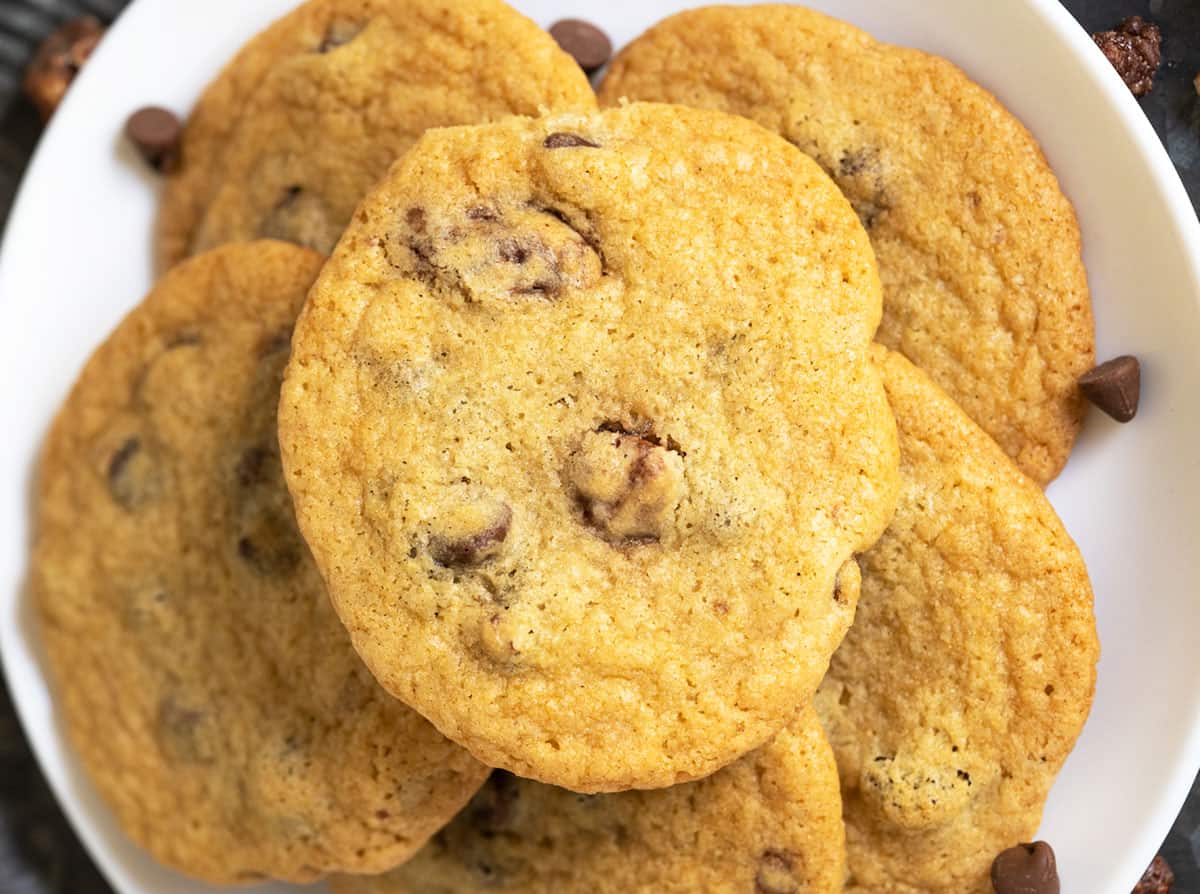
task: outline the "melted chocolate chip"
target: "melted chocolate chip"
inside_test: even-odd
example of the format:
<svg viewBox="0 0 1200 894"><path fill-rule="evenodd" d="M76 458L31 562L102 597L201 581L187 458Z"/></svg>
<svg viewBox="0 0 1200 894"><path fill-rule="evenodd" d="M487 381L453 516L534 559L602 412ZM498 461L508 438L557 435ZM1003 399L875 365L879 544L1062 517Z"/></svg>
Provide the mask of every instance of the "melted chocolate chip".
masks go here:
<svg viewBox="0 0 1200 894"><path fill-rule="evenodd" d="M543 142L543 147L547 149L576 148L580 147L599 148L598 144L584 137L575 134L560 132L556 132L547 136Z"/></svg>
<svg viewBox="0 0 1200 894"><path fill-rule="evenodd" d="M139 437L133 436L123 442L109 460L107 471L107 483L110 494L116 503L127 510L134 510L149 501L154 495L155 487L150 460Z"/></svg>
<svg viewBox="0 0 1200 894"><path fill-rule="evenodd" d="M340 234L340 229L332 222L328 208L322 198L298 185L294 185L287 188L273 209L261 222L258 233L261 237L286 241L327 254L331 252Z"/></svg>
<svg viewBox="0 0 1200 894"><path fill-rule="evenodd" d="M493 555L508 536L512 520L512 508L505 504L492 524L480 531L469 536L456 538L432 537L429 545L430 553L436 562L445 567L460 568L481 564Z"/></svg>
<svg viewBox="0 0 1200 894"><path fill-rule="evenodd" d="M1054 852L1045 841L1029 844L1021 844L1003 851L995 858L991 870L991 882L997 894L1060 894L1060 884Z"/></svg>
<svg viewBox="0 0 1200 894"><path fill-rule="evenodd" d="M168 696L160 702L157 717L158 736L161 747L171 759L189 763L197 763L205 761L209 756L205 753L204 744L201 739L201 729L207 718L207 714L200 710L183 705L172 696Z"/></svg>
<svg viewBox="0 0 1200 894"><path fill-rule="evenodd" d="M338 20L330 24L318 47L318 52L324 54L349 43L362 31L362 25L344 20Z"/></svg>
<svg viewBox="0 0 1200 894"><path fill-rule="evenodd" d="M405 219L410 229L417 233L425 233L427 224L427 215L423 208L416 207L412 207L405 213ZM490 218L475 218L478 219L492 219Z"/></svg>
<svg viewBox="0 0 1200 894"><path fill-rule="evenodd" d="M485 785L471 802L466 811L466 819L477 834L486 839L492 838L506 827L513 821L520 791L517 778L505 770L494 770Z"/></svg>
<svg viewBox="0 0 1200 894"><path fill-rule="evenodd" d="M764 852L760 858L758 871L755 880L755 894L798 894L800 887L794 873L794 857L785 851L769 850Z"/></svg>
<svg viewBox="0 0 1200 894"><path fill-rule="evenodd" d="M246 449L238 460L235 472L238 484L243 487L250 487L261 483L267 478L267 465L272 456L272 452L266 448L257 446Z"/></svg>
<svg viewBox="0 0 1200 894"><path fill-rule="evenodd" d="M237 540L237 550L239 557L258 573L270 576L286 574L294 570L301 560L303 548L298 534L292 521L275 513L268 512L261 515L249 530Z"/></svg>

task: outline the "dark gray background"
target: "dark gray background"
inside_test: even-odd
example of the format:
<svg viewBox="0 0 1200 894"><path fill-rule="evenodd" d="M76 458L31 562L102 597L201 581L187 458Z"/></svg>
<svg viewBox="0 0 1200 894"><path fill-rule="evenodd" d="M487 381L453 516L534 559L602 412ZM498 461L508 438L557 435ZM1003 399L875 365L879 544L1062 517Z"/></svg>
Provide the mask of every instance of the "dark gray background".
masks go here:
<svg viewBox="0 0 1200 894"><path fill-rule="evenodd" d="M0 681L0 894L108 894L110 889L99 876L63 818L45 784L15 718L8 694ZM1180 171L1194 203L1200 204L1200 103L1191 81L1200 70L1200 0L1063 0L1089 32L1109 28L1125 16L1139 14L1157 21L1164 29L1164 65L1152 94L1140 101ZM36 114L17 94L20 72L36 41L58 21L88 11L108 21L124 4L124 0L0 0L0 222L6 217L17 184L40 129ZM1196 787L1164 846L1164 853L1177 874L1176 893L1200 894L1200 787ZM961 0L965 2L991 2L995 0Z"/></svg>

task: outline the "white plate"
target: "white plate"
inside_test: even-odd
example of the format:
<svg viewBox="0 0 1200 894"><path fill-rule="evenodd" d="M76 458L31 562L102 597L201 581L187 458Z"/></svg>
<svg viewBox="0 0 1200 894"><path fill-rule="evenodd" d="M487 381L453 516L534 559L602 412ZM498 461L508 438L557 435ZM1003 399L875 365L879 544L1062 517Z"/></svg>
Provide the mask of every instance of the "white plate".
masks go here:
<svg viewBox="0 0 1200 894"><path fill-rule="evenodd" d="M1066 894L1128 894L1166 834L1200 765L1200 599L1200 519L1200 362L1200 229L1177 175L1139 108L1085 34L1055 0L815 0L810 4L867 28L880 37L947 55L1002 98L1036 133L1079 212L1096 312L1100 357L1137 353L1144 363L1144 396L1138 420L1121 428L1094 411L1069 467L1049 493L1087 558L1095 586L1103 655L1093 715L1050 800L1041 834L1056 847ZM62 106L36 155L9 224L0 264L0 296L7 319L0 333L0 384L8 434L0 440L0 652L14 699L48 779L87 847L120 894L210 891L160 868L125 840L65 746L44 677L36 632L23 590L30 533L28 495L35 454L49 420L87 355L150 285L150 231L156 199L153 181L118 138L127 113L152 101L184 111L243 40L295 4L293 0L138 0L109 34ZM598 21L620 45L660 18L691 4L674 0L520 0L516 5L544 25L570 14Z"/></svg>

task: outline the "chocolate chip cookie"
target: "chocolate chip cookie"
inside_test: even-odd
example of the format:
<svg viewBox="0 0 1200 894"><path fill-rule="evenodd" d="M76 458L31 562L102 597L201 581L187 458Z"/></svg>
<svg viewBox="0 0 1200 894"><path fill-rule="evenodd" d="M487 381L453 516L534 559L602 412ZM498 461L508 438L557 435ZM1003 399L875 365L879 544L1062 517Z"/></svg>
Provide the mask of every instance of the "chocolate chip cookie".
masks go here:
<svg viewBox="0 0 1200 894"><path fill-rule="evenodd" d="M880 356L886 389L900 429L902 498L895 519L879 543L861 557L862 590L856 623L835 655L817 702L837 756L844 791L850 871L848 891L899 894L990 894L989 873L993 858L1011 845L1034 840L1045 799L1088 714L1094 689L1098 649L1091 588L1082 558L1041 492L933 381L898 354Z"/></svg>
<svg viewBox="0 0 1200 894"><path fill-rule="evenodd" d="M488 771L377 685L351 649L296 526L280 468L275 413L292 324L322 260L317 254L281 242L236 245L193 259L168 274L92 356L48 436L40 468L32 584L66 729L87 770L128 834L163 863L211 883L244 884L270 877L305 882L330 871L384 871L410 856L475 793Z"/></svg>
<svg viewBox="0 0 1200 894"><path fill-rule="evenodd" d="M358 650L381 682L485 762L523 776L585 792L664 786L705 776L769 740L813 692L854 614L855 586L843 566L883 532L895 505L899 468L894 426L868 347L880 315L880 287L866 234L834 184L797 149L751 122L719 113L646 104L590 115L564 115L429 132L366 199L314 288L300 320L279 410L281 449L300 524Z"/></svg>
<svg viewBox="0 0 1200 894"><path fill-rule="evenodd" d="M768 6L699 8L665 20L630 45L616 58L600 92L603 105L625 98L682 103L745 115L781 134L819 162L846 193L870 233L884 285L884 316L878 339L924 368L1038 483L1047 484L1064 467L1085 411L1075 380L1093 365L1094 330L1075 214L1032 136L994 97L946 60L913 50L880 44L858 29L798 6Z"/></svg>
<svg viewBox="0 0 1200 894"><path fill-rule="evenodd" d="M199 99L184 135L181 171L168 182L159 223L157 258L164 269L185 256L228 242L264 237L288 240L328 253L366 190L427 127L483 122L510 114L538 114L539 109L595 108L594 94L578 65L543 30L499 0L311 0L250 41Z"/></svg>
<svg viewBox="0 0 1200 894"><path fill-rule="evenodd" d="M338 877L332 885L335 894L484 894L493 890L528 894L657 894L732 891L766 894L841 894L845 871L845 848L836 765L813 710L806 707L800 717L767 745L704 780L657 791L584 796L497 771L467 808L411 861L390 874L374 878Z"/></svg>

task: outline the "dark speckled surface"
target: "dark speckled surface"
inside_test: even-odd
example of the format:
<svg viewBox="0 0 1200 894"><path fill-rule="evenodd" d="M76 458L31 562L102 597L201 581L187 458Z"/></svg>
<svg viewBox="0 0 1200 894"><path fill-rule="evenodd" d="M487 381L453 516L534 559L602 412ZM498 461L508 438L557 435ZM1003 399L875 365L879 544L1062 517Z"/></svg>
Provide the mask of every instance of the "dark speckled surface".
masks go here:
<svg viewBox="0 0 1200 894"><path fill-rule="evenodd" d="M47 789L16 721L7 690L0 684L0 894L109 894L109 889L83 851ZM1191 82L1200 69L1200 0L1063 0L1089 32L1109 28L1125 16L1139 14L1158 22L1165 29L1164 64L1154 91L1141 102L1180 171L1194 203L1200 204L1200 102ZM12 196L40 129L34 110L14 95L19 72L36 39L58 21L84 11L108 19L124 4L123 0L0 0L0 222L6 216ZM1195 789L1164 846L1164 853L1177 874L1175 894L1200 894L1200 787ZM965 2L997 2L1001 0L961 0Z"/></svg>

